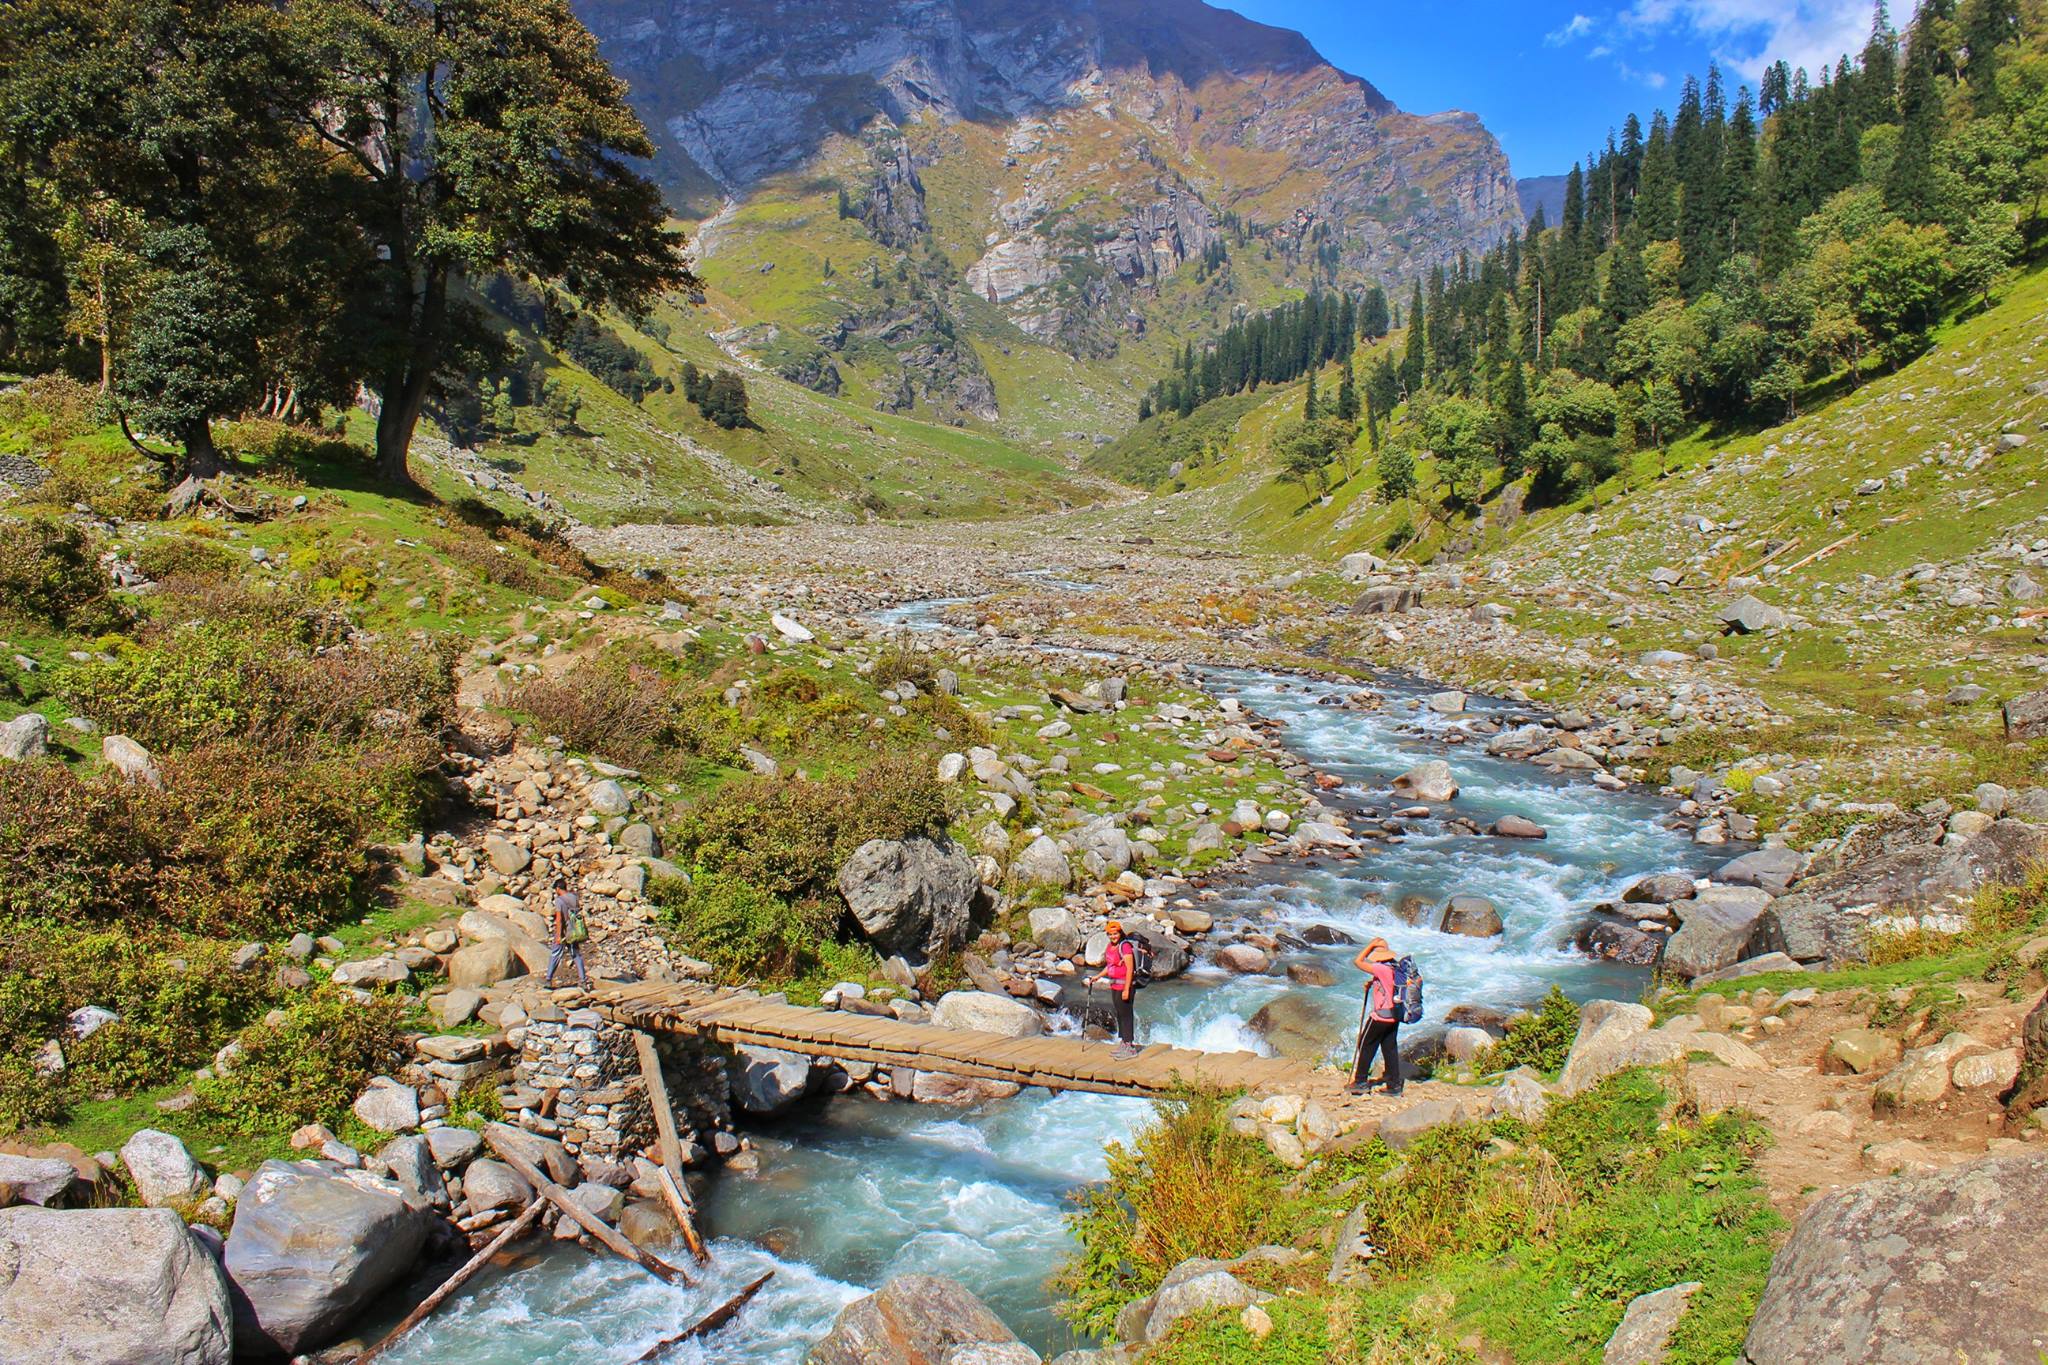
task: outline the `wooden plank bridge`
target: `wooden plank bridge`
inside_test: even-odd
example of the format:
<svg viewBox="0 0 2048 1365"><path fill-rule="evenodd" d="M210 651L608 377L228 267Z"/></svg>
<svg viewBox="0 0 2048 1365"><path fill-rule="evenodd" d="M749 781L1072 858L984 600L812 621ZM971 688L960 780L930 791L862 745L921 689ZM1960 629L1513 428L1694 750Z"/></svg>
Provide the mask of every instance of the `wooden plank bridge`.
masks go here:
<svg viewBox="0 0 2048 1365"><path fill-rule="evenodd" d="M1143 1097L1162 1095L1187 1086L1268 1094L1306 1094L1325 1087L1303 1063L1246 1052L1213 1053L1153 1044L1126 1060L1112 1057L1110 1044L1069 1037L1013 1038L998 1034L909 1023L887 1017L795 1006L745 992L690 983L599 983L591 993L591 1002L631 1028L701 1037L727 1045L774 1049L809 1056L1046 1088Z"/></svg>

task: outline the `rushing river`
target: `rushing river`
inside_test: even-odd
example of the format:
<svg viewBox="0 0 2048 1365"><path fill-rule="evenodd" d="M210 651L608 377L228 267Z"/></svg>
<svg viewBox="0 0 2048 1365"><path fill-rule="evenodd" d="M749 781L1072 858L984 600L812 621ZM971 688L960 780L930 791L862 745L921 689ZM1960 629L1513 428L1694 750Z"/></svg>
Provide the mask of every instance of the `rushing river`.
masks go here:
<svg viewBox="0 0 2048 1365"><path fill-rule="evenodd" d="M1062 1220L1071 1190L1104 1175L1103 1143L1129 1134L1148 1111L1141 1100L1032 1091L965 1111L847 1098L759 1131L761 1171L714 1176L702 1210L714 1243L713 1269L695 1289L663 1287L637 1269L564 1246L489 1281L443 1310L391 1357L395 1365L624 1361L685 1326L767 1267L778 1273L731 1327L666 1357L684 1365L795 1365L847 1302L900 1272L943 1273L970 1286L1025 1339L1048 1355L1077 1344L1052 1312L1044 1280L1070 1245ZM1503 814L1523 814L1549 830L1543 842L1475 837L1422 822L1401 844L1356 858L1273 862L1204 905L1222 922L1245 916L1298 930L1320 923L1356 934L1383 933L1424 967L1431 1020L1457 1004L1528 1005L1555 982L1577 997L1638 993L1640 975L1585 960L1568 943L1586 908L1649 872L1706 870L1714 856L1664 826L1665 804L1486 755L1478 743L1447 748L1440 732L1457 723L1411 704L1431 688L1393 677L1377 682L1389 704L1369 714L1316 703L1337 688L1260 671L1211 671L1204 685L1286 725L1289 748L1361 793L1383 792L1389 778L1427 757L1447 757L1462 786L1455 809L1484 826ZM1333 988L1292 987L1283 976L1229 977L1207 966L1140 996L1140 1039L1221 1050L1261 1046L1244 1022L1270 999L1296 991L1325 1019L1333 1051L1341 1049L1358 1013L1358 979L1342 946L1314 950L1338 978ZM1507 926L1501 939L1482 940L1407 928L1387 909L1411 893L1437 903L1457 891L1487 896ZM892 624L931 628L945 602L916 603L883 615ZM1510 708L1474 697L1473 713Z"/></svg>

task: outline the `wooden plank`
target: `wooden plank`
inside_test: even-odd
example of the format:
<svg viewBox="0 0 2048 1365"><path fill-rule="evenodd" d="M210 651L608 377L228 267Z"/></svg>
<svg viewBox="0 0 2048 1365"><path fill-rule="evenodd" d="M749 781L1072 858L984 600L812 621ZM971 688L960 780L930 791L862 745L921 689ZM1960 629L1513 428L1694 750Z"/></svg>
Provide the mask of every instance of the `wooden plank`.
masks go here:
<svg viewBox="0 0 2048 1365"><path fill-rule="evenodd" d="M656 1169L657 1179L692 1256L699 1265L708 1264L708 1252L695 1225L694 1206L687 1193L687 1188L668 1165L664 1164Z"/></svg>
<svg viewBox="0 0 2048 1365"><path fill-rule="evenodd" d="M684 1272L645 1253L575 1199L520 1153L501 1143L487 1129L483 1138L497 1156L526 1179L528 1183L610 1250L642 1267L666 1282L690 1284L691 1280Z"/></svg>
<svg viewBox="0 0 2048 1365"><path fill-rule="evenodd" d="M424 1300L394 1328L356 1358L356 1365L366 1365L399 1341L492 1260L502 1250L529 1230L547 1205L544 1199L534 1198L516 1219L505 1225L489 1243L477 1252Z"/></svg>
<svg viewBox="0 0 2048 1365"><path fill-rule="evenodd" d="M738 1313L776 1272L770 1268L721 1305L678 1334L660 1341L635 1360L634 1365L649 1365L674 1346L705 1335L721 1327Z"/></svg>
<svg viewBox="0 0 2048 1365"><path fill-rule="evenodd" d="M708 1255L695 1225L694 1210L683 1191L681 1145L654 1040L647 1033L635 1032L635 1040L641 1072L657 1127L658 1147L661 1160L658 1172L662 1188L693 1258L700 1264L708 1262Z"/></svg>

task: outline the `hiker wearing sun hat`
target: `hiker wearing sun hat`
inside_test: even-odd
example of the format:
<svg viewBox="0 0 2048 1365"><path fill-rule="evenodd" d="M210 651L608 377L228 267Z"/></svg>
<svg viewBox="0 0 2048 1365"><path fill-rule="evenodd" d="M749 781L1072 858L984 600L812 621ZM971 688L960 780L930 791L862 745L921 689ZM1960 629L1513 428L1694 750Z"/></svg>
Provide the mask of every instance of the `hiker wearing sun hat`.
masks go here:
<svg viewBox="0 0 2048 1365"><path fill-rule="evenodd" d="M1120 921L1110 920L1104 925L1109 942L1105 955L1103 971L1087 982L1090 988L1105 987L1111 992L1118 1041L1111 1054L1121 1060L1136 1056L1134 998L1140 974L1137 951L1132 940L1126 937Z"/></svg>
<svg viewBox="0 0 2048 1365"><path fill-rule="evenodd" d="M1384 938L1375 937L1355 957L1354 965L1369 977L1349 1089L1351 1094L1365 1094L1371 1088L1367 1078L1375 1050L1382 1056L1382 1084L1386 1094L1397 1097L1403 1090L1397 1039L1401 1010L1394 967L1397 957Z"/></svg>

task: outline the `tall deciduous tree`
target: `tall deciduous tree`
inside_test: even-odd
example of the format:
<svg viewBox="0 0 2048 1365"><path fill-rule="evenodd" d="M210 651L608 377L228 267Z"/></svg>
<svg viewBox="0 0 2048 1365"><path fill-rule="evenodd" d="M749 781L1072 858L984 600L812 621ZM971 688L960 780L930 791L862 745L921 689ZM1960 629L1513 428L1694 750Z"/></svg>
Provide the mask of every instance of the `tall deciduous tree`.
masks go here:
<svg viewBox="0 0 2048 1365"><path fill-rule="evenodd" d="M381 400L376 442L379 473L392 484L411 483L407 451L422 410L444 369L476 331L480 319L459 299L459 284L505 270L557 283L591 306L641 307L665 291L691 285L679 235L667 228L659 191L629 163L652 154L652 145L590 34L563 0L295 0L292 16L319 70L331 73L319 100L305 109L307 130L349 163L355 175L343 210L360 225L374 257L372 294L366 304L368 375Z"/></svg>

